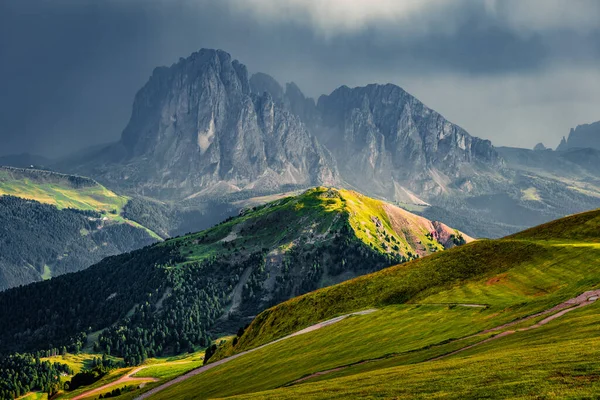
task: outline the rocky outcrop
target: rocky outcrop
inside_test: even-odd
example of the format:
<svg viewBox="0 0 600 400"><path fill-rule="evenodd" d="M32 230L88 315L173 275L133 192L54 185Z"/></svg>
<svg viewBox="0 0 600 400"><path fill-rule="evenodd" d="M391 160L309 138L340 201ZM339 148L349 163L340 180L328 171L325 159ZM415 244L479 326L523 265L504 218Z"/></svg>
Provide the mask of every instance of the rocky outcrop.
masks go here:
<svg viewBox="0 0 600 400"><path fill-rule="evenodd" d="M542 151L551 150L551 149L546 147L543 143L539 142L541 143L536 144L533 149L535 151Z"/></svg>

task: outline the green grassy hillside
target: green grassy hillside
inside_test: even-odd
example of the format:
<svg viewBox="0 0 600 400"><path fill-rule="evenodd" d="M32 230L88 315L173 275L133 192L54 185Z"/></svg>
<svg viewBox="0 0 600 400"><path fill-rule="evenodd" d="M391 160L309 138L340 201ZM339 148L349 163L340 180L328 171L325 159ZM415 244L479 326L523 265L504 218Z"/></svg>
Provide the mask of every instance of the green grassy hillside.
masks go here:
<svg viewBox="0 0 600 400"><path fill-rule="evenodd" d="M85 347L123 357L128 365L138 364L147 357L181 353L208 344L211 338L228 332L234 333L267 307L309 291L466 242L469 237L438 223L431 222L384 203L350 191L316 188L297 196L288 197L251 209L206 231L172 239L131 253L108 258L84 271L0 293L0 352L33 351L51 346L66 346L73 351Z"/></svg>
<svg viewBox="0 0 600 400"><path fill-rule="evenodd" d="M538 329L519 333L480 346L448 358L429 362L415 362L416 358L400 362L368 366L372 370L361 371L357 368L322 380L269 391L241 395L227 398L260 399L340 399L366 397L373 398L418 399L441 398L450 399L483 398L494 399L509 398L532 399L582 399L595 398L600 388L598 373L600 366L600 339L597 334L597 327L600 322L600 308L598 303L574 312Z"/></svg>
<svg viewBox="0 0 600 400"><path fill-rule="evenodd" d="M268 306L297 295L397 263L407 261L470 241L471 238L440 223L430 221L378 200L369 198L357 192L319 187L295 196L286 197L245 211L238 217L230 219L206 231L176 239L180 253L186 260L182 265L199 263L216 257L236 263L251 254L260 254L264 262L240 271L238 284L228 290L234 290L228 312L239 312L243 316L255 314Z"/></svg>
<svg viewBox="0 0 600 400"><path fill-rule="evenodd" d="M600 223L597 211L573 216L500 240L484 240L361 277L295 298L261 313L237 340L221 346L210 362L265 344L323 320L360 310L378 309L370 314L349 317L332 325L278 342L218 366L157 393L152 399L185 399L192 393L199 398L218 398L230 396L265 398L351 398L355 397L442 398L503 398L510 397L537 398L590 397L597 389L598 353L595 349L597 340L593 327L600 321L597 315L598 305L591 301L579 309L565 307L565 314L554 307L585 292L600 289ZM438 360L434 359L475 344L473 348ZM557 318L549 322L544 319L555 314ZM547 310L548 314L535 316Z"/></svg>

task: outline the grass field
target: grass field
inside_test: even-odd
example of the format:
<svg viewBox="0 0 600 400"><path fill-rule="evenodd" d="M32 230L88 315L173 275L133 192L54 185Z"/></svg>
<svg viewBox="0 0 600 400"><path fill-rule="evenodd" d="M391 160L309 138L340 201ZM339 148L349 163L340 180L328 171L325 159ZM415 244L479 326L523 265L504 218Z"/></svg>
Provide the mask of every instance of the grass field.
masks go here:
<svg viewBox="0 0 600 400"><path fill-rule="evenodd" d="M425 361L488 338L493 334L470 337L475 333L548 309L587 290L600 288L600 211L576 216L502 240L481 241L385 270L296 298L263 312L256 318L234 348L229 341L211 361L266 343L328 318L367 308L378 308L373 314L350 317L338 323L304 335L294 337L243 356L166 389L153 397L159 399L186 399L191 397L212 398L254 394L258 398L350 398L359 396L408 398L421 397L477 398L486 397L558 398L590 396L598 390L600 378L600 340L597 335L599 303L574 311L537 329L514 334L437 361ZM282 388L308 374L356 364L287 388ZM537 321L531 320L520 324L527 327Z"/></svg>
<svg viewBox="0 0 600 400"><path fill-rule="evenodd" d="M600 336L596 335L600 321L600 304L595 304L568 314L553 323L532 331L522 332L442 360L379 369L323 381L303 384L271 391L240 396L239 398L298 399L353 398L359 397L408 399L419 398L448 398L452 399L485 398L560 399L569 398L595 398L600 391Z"/></svg>
<svg viewBox="0 0 600 400"><path fill-rule="evenodd" d="M203 365L204 351L202 350L196 352L172 357L150 358L140 367L132 367L117 369L112 371L101 379L91 385L79 388L71 392L61 392L54 399L71 399L95 389L116 382L105 389L88 397L91 398L96 398L101 394L107 393L117 388L122 388L126 386L132 386L137 389L123 394L120 398L133 398L140 392L136 387L140 385L147 389L151 388L162 382L166 381L189 371ZM76 374L86 368L90 368L95 357L100 357L102 355L82 353L77 355L71 354L46 358L42 359L54 362L59 362L69 365ZM142 382L136 381L117 383L116 381L129 374L137 368L143 368L132 376L136 378L156 378L160 382ZM69 381L72 377L63 377L62 382ZM42 395L41 393L32 393L31 396ZM36 399L36 396L30 399Z"/></svg>
<svg viewBox="0 0 600 400"><path fill-rule="evenodd" d="M91 368L93 359L102 357L102 354L79 353L81 354L69 354L43 358L40 360L44 361L57 362L64 364L67 364L74 372L75 374L86 368L88 369ZM110 358L114 360L118 360L117 358L110 356Z"/></svg>
<svg viewBox="0 0 600 400"><path fill-rule="evenodd" d="M151 359L146 363L148 366L133 376L137 377L148 377L160 379L162 381L171 379L203 365L204 355L204 351L202 350L189 355L179 356L180 357Z"/></svg>

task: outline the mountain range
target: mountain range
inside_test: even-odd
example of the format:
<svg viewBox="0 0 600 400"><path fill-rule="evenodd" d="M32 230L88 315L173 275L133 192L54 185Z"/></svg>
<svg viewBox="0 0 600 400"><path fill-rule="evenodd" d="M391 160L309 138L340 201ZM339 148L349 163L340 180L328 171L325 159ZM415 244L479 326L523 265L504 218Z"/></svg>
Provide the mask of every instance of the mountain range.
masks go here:
<svg viewBox="0 0 600 400"><path fill-rule="evenodd" d="M389 84L350 88L344 85L316 101L306 97L294 82L281 86L273 77L261 72L249 75L245 66L223 51L204 49L168 67L157 67L144 87L135 96L131 118L117 143L97 146L57 161L27 154L0 158L0 163L27 167L28 190L5 190L2 194L58 205L58 209L46 207L49 213L63 216L74 212L60 206L61 191L50 191L40 168L50 168L95 178L122 200L117 215L156 234L155 239L205 229L246 208L318 185L350 188L383 199L432 220L442 221L475 237L498 237L566 215L600 206L600 150L594 148L598 123L574 128L560 151L555 152L538 145L535 150L492 146L491 142L474 137L397 86ZM50 255L34 260L3 260L3 288L85 268L107 255L136 249L149 241L117 239L89 242L116 229L130 229L125 223L101 231L80 227L54 244ZM35 203L4 199L5 207L39 206ZM24 221L22 216L4 224L9 232ZM89 241L82 251L67 248L83 241ZM76 198L81 189L68 187ZM86 212L98 210L85 206ZM95 248L113 250L96 252ZM94 232L88 236L77 232ZM58 267L66 262L71 266Z"/></svg>
<svg viewBox="0 0 600 400"><path fill-rule="evenodd" d="M131 118L118 142L61 160L53 166L64 171L93 177L109 187L132 196L152 197L161 201L193 207L215 201L230 205L239 200L321 185L351 188L395 203L429 218L441 219L477 237L499 237L565 215L600 206L600 191L593 185L582 190L567 183L569 173L525 170L489 141L474 137L397 86L389 84L351 88L343 86L315 101L306 97L294 82L283 86L267 74L259 73L249 76L247 68L224 51L203 49L169 67L156 68L146 84L135 97ZM535 191L539 196L523 195Z"/></svg>
<svg viewBox="0 0 600 400"><path fill-rule="evenodd" d="M195 397L317 398L370 396L408 398L437 396L441 390L463 397L584 397L595 393L598 364L595 303L599 296L599 210L578 214L520 232L515 232L571 213L600 207L600 156L598 123L576 127L555 151L540 144L531 149L500 147L471 135L397 86L373 84L354 88L342 86L314 101L292 82L284 86L266 73L249 74L247 68L224 51L204 49L168 67L157 67L134 99L132 115L118 142L93 147L56 161L26 154L0 158L0 178L0 398L37 397L41 389L51 398L125 397L180 399Z"/></svg>

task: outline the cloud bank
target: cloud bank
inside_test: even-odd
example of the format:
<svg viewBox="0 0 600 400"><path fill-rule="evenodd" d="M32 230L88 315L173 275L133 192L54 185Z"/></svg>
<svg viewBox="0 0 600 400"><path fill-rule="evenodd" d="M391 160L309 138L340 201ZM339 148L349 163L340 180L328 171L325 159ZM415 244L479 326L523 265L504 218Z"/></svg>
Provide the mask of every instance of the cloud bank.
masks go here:
<svg viewBox="0 0 600 400"><path fill-rule="evenodd" d="M156 65L169 65L203 47L225 49L255 72L267 72L282 82L295 81L307 94L316 97L343 84L350 86L392 82L402 87L474 135L490 139L497 145L531 146L540 141L553 146L576 124L600 120L600 26L600 2L592 0L364 0L53 0L3 0L0 9L0 154L27 151L58 156L88 145L116 140L127 122L134 94L145 82Z"/></svg>

